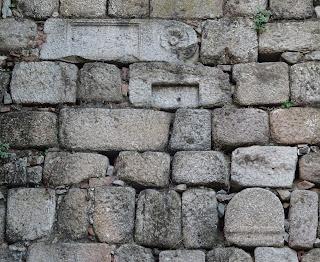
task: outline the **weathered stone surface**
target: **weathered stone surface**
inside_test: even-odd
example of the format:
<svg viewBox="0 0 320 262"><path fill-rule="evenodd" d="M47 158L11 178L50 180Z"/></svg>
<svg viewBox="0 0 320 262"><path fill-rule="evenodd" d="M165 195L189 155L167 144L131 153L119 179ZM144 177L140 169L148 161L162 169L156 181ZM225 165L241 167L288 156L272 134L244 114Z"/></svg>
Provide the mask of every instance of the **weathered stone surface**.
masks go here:
<svg viewBox="0 0 320 262"><path fill-rule="evenodd" d="M1 71L0 69L0 106L4 101L3 102L4 96L10 83L10 73L5 71Z"/></svg>
<svg viewBox="0 0 320 262"><path fill-rule="evenodd" d="M84 262L90 261L91 262L111 262L111 250L108 245L99 243L61 243L53 244L35 243L30 248L29 255L26 262L44 262L48 261L61 262L71 261Z"/></svg>
<svg viewBox="0 0 320 262"><path fill-rule="evenodd" d="M6 235L8 240L14 242L21 240L34 240L43 237L48 236L51 232L55 218L55 207L56 203L54 190L38 188L20 188L18 189L12 189L8 190L6 225Z"/></svg>
<svg viewBox="0 0 320 262"><path fill-rule="evenodd" d="M320 51L313 51L304 55L304 60L307 61L320 61ZM320 6L318 6L319 12L320 12ZM320 13L319 14L319 19L320 17Z"/></svg>
<svg viewBox="0 0 320 262"><path fill-rule="evenodd" d="M118 248L115 252L115 262L129 262L127 261L134 262L142 262L140 261L147 262L154 262L155 260L153 255L151 249L145 248L144 247L133 244L125 244Z"/></svg>
<svg viewBox="0 0 320 262"><path fill-rule="evenodd" d="M91 101L114 102L118 102L122 101L120 69L113 65L102 63L86 63L80 71L80 84L78 90L77 97L84 101Z"/></svg>
<svg viewBox="0 0 320 262"><path fill-rule="evenodd" d="M232 247L227 247L229 248L216 248L212 250L207 253L207 262L224 262L228 261L245 262L253 262L253 261L250 255L241 249Z"/></svg>
<svg viewBox="0 0 320 262"><path fill-rule="evenodd" d="M159 262L195 262L193 261L201 262L205 262L205 254L203 251L197 250L175 250L171 251L164 251L160 252L159 257Z"/></svg>
<svg viewBox="0 0 320 262"><path fill-rule="evenodd" d="M221 106L231 101L231 87L229 83L229 75L219 69L211 67L206 67L200 64L196 65L168 64L170 63L153 62L155 63L137 63L130 66L130 73L129 96L130 100L135 106L152 107L168 109L174 109L182 107L196 108L202 106L206 107Z"/></svg>
<svg viewBox="0 0 320 262"><path fill-rule="evenodd" d="M298 262L298 260L297 253L293 250L287 247L281 248L263 247L259 247L254 250L255 260L255 262L269 262L273 261L282 262Z"/></svg>
<svg viewBox="0 0 320 262"><path fill-rule="evenodd" d="M236 149L232 154L231 175L231 182L234 187L260 187L283 188L291 188L295 177L295 174L298 157L296 147L261 146L251 146L253 147L241 148Z"/></svg>
<svg viewBox="0 0 320 262"><path fill-rule="evenodd" d="M9 160L7 159L2 160L0 164L0 184L2 185L17 186L23 186L27 184L27 158L14 158Z"/></svg>
<svg viewBox="0 0 320 262"><path fill-rule="evenodd" d="M230 16L255 16L259 9L263 10L267 8L268 1L266 0L227 0L224 7L224 11L225 15Z"/></svg>
<svg viewBox="0 0 320 262"><path fill-rule="evenodd" d="M312 153L302 156L299 160L299 177L300 179L309 181L315 183L319 185L320 183L320 153L318 152L312 152Z"/></svg>
<svg viewBox="0 0 320 262"><path fill-rule="evenodd" d="M320 248L316 248L316 249L311 250L305 254L302 258L302 262L318 262L320 255Z"/></svg>
<svg viewBox="0 0 320 262"><path fill-rule="evenodd" d="M272 14L273 17L277 19L277 18L282 19L304 19L312 16L314 11L313 2L313 0L280 0L282 1L274 0L270 0L270 7Z"/></svg>
<svg viewBox="0 0 320 262"><path fill-rule="evenodd" d="M32 0L34 1L26 0L16 0L17 8L24 16L31 17L38 19L43 19L49 17L54 13L52 12L58 11L59 5L59 0Z"/></svg>
<svg viewBox="0 0 320 262"><path fill-rule="evenodd" d="M78 109L73 109L69 108L60 110L60 121L61 119L60 136L61 142L65 147L73 149L87 149L103 151L122 150L137 150L141 151L154 150L163 150L167 145L171 120L171 114L169 113L146 110L123 109L116 110L92 108Z"/></svg>
<svg viewBox="0 0 320 262"><path fill-rule="evenodd" d="M38 185L40 184L42 180L42 176L43 170L42 166L37 166L33 167L28 167L27 170L27 183L31 184L32 185Z"/></svg>
<svg viewBox="0 0 320 262"><path fill-rule="evenodd" d="M269 143L269 118L268 113L264 111L259 109L249 108L245 109L227 108L222 108L220 109L216 109L213 111L212 130L212 137L214 144L216 148L233 148L242 146L255 145L263 145Z"/></svg>
<svg viewBox="0 0 320 262"><path fill-rule="evenodd" d="M316 239L318 223L318 194L315 192L304 190L296 190L291 193L289 216L290 225L289 232L289 246L295 249L307 249L312 248L314 243Z"/></svg>
<svg viewBox="0 0 320 262"><path fill-rule="evenodd" d="M12 250L11 251L8 245L4 244L0 246L0 262L22 262L23 260L23 256L22 252L16 252Z"/></svg>
<svg viewBox="0 0 320 262"><path fill-rule="evenodd" d="M171 62L188 61L192 62L197 59L198 41L196 33L192 27L178 21L156 20L134 20L126 21L109 19L107 20L74 20L50 19L46 21L44 31L47 35L47 41L43 46L41 52L41 58L50 60L62 58L73 61L80 57L91 60L113 61L117 62L130 63L138 61L164 61ZM70 31L65 31L69 27Z"/></svg>
<svg viewBox="0 0 320 262"><path fill-rule="evenodd" d="M101 242L105 242L113 244L118 244L132 241L133 235L135 212L135 191L133 188L125 187L99 187L95 189L95 208L93 216L93 224L96 235Z"/></svg>
<svg viewBox="0 0 320 262"><path fill-rule="evenodd" d="M271 112L270 117L270 123L271 135L275 142L282 144L287 144L291 145L298 144L316 144L320 142L320 110L315 108L302 108L294 107L296 108L284 109L278 109Z"/></svg>
<svg viewBox="0 0 320 262"><path fill-rule="evenodd" d="M10 87L12 98L15 103L30 104L48 104L69 103L73 103L76 101L77 75L78 70L76 65L58 62L50 62L45 61L41 62L29 62L31 63L22 62L15 65L12 75L12 79Z"/></svg>
<svg viewBox="0 0 320 262"><path fill-rule="evenodd" d="M109 0L108 5L108 14L112 16L119 17L127 18L131 17L135 17L139 18L146 17L149 15L149 0L133 0L129 1L125 0Z"/></svg>
<svg viewBox="0 0 320 262"><path fill-rule="evenodd" d="M172 134L170 140L170 149L175 151L182 150L211 150L211 112L207 110L181 109L177 109L173 126Z"/></svg>
<svg viewBox="0 0 320 262"><path fill-rule="evenodd" d="M202 35L201 56L201 61L205 64L232 64L252 62L256 62L258 55L258 46L257 35L252 21L248 19L238 18L224 18L217 20L212 20L204 22Z"/></svg>
<svg viewBox="0 0 320 262"><path fill-rule="evenodd" d="M122 180L130 184L140 187L165 187L169 185L170 167L170 155L165 153L159 152L148 152L140 153L138 152L122 151L117 159L115 167L116 171L116 175Z"/></svg>
<svg viewBox="0 0 320 262"><path fill-rule="evenodd" d="M6 203L4 202L3 195L0 200L0 244L4 243L5 241L5 235L6 213ZM0 262L1 262L1 255L0 256ZM0 253L1 254L1 250Z"/></svg>
<svg viewBox="0 0 320 262"><path fill-rule="evenodd" d="M242 105L265 105L280 104L288 100L289 100L290 91L289 84L289 69L286 63L276 62L278 63L260 63L238 64L233 67L233 78L236 82L235 95L235 100Z"/></svg>
<svg viewBox="0 0 320 262"><path fill-rule="evenodd" d="M28 20L16 20L13 18L8 18L6 19L0 19L0 51L5 52L13 51L18 50L24 49L32 47L35 38L37 34L37 26L35 22Z"/></svg>
<svg viewBox="0 0 320 262"><path fill-rule="evenodd" d="M175 183L179 184L196 185L200 185L214 187L226 187L228 184L230 170L229 165L229 160L226 155L220 152L214 151L192 151L188 152L177 152L173 158L172 169L172 178Z"/></svg>
<svg viewBox="0 0 320 262"><path fill-rule="evenodd" d="M320 62L307 62L305 63L300 63L292 66L290 70L291 86L291 98L294 103L298 105L308 105L312 104L319 105L320 103Z"/></svg>
<svg viewBox="0 0 320 262"><path fill-rule="evenodd" d="M271 192L267 190L259 188L252 188L250 189L246 189L235 195L229 203L226 210L225 219L225 227L224 229L226 240L239 246L249 247L258 246L282 246L284 241L284 211L280 200Z"/></svg>
<svg viewBox="0 0 320 262"><path fill-rule="evenodd" d="M172 190L159 192L159 191L148 189L140 193L137 205L135 232L135 239L137 243L146 246L164 248L176 248L181 240L181 199L178 193Z"/></svg>
<svg viewBox="0 0 320 262"><path fill-rule="evenodd" d="M55 114L48 112L27 111L25 112L11 112L4 114L0 114L0 136L3 143L9 143L11 148L15 148L46 147L51 147L57 145L57 118Z"/></svg>
<svg viewBox="0 0 320 262"><path fill-rule="evenodd" d="M60 0L60 12L62 16L69 17L84 17L88 18L103 17L106 15L107 9L107 1L103 0Z"/></svg>
<svg viewBox="0 0 320 262"><path fill-rule="evenodd" d="M79 153L57 152L48 152L45 159L44 169L43 176L44 180L50 185L54 186L65 185L69 185L76 184L89 179L93 177L102 177L106 175L106 171L109 165L109 159L105 156L93 153Z"/></svg>
<svg viewBox="0 0 320 262"><path fill-rule="evenodd" d="M218 218L217 203L215 191L206 189L191 189L183 193L182 198L182 231L184 246L191 249L204 248L208 249L213 247L217 240L218 230Z"/></svg>
<svg viewBox="0 0 320 262"><path fill-rule="evenodd" d="M295 64L302 60L303 58L303 53L297 52L293 52L287 51L289 52L285 52L281 54L281 58L286 62L289 64Z"/></svg>

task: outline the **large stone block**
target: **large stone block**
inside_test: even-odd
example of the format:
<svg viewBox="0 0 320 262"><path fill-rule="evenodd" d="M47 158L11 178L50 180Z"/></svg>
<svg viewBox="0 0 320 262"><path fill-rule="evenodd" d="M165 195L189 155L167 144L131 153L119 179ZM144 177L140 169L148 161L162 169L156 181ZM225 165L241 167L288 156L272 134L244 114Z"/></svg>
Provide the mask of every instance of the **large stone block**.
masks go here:
<svg viewBox="0 0 320 262"><path fill-rule="evenodd" d="M246 189L235 195L229 203L226 210L225 217L225 226L224 231L227 242L228 241L239 246L249 247L266 246L276 246L274 247L282 246L284 242L284 236L285 232L284 227L284 211L280 200L271 192L267 190L259 188L252 188L250 189Z"/></svg>
<svg viewBox="0 0 320 262"><path fill-rule="evenodd" d="M9 87L10 81L10 74L9 72L3 71L0 70L0 105L3 104L3 100L5 93L6 92L8 87Z"/></svg>
<svg viewBox="0 0 320 262"><path fill-rule="evenodd" d="M107 8L107 1L105 0L60 0L60 12L62 16L67 17L82 17L91 18L102 17L106 16Z"/></svg>
<svg viewBox="0 0 320 262"><path fill-rule="evenodd" d="M253 261L250 255L241 249L232 247L227 247L229 248L215 248L207 253L207 262L224 262L228 261L243 262L253 262Z"/></svg>
<svg viewBox="0 0 320 262"><path fill-rule="evenodd" d="M47 42L42 46L41 55L41 59L51 60L64 58L66 60L77 61L81 58L92 60L109 61L126 63L130 63L138 61L160 61L175 62L188 61L192 62L197 59L198 41L196 33L191 26L178 21L156 20L128 20L128 21L109 19L103 20L78 20L48 19L45 24L44 31L47 36Z"/></svg>
<svg viewBox="0 0 320 262"><path fill-rule="evenodd" d="M164 251L160 252L159 257L159 262L196 262L194 261L201 262L205 262L205 254L203 251L197 250L174 250L170 251Z"/></svg>
<svg viewBox="0 0 320 262"><path fill-rule="evenodd" d="M313 249L305 254L302 258L302 262L318 262L320 255L320 248L315 248L317 249Z"/></svg>
<svg viewBox="0 0 320 262"><path fill-rule="evenodd" d="M299 160L299 177L300 179L309 181L318 185L320 184L320 153L311 153L301 157Z"/></svg>
<svg viewBox="0 0 320 262"><path fill-rule="evenodd" d="M312 16L314 11L313 2L313 0L280 0L282 1L274 0L270 0L270 3L269 3L272 14L273 17L277 19L303 19L308 18Z"/></svg>
<svg viewBox="0 0 320 262"><path fill-rule="evenodd" d="M229 75L219 69L211 67L206 67L200 64L196 65L168 64L170 63L153 62L155 63L137 63L130 66L130 73L129 96L130 100L135 106L148 107L152 107L168 109L174 109L184 107L192 108L201 107L206 107L221 106L231 101L231 86L229 83Z"/></svg>
<svg viewBox="0 0 320 262"><path fill-rule="evenodd" d="M252 62L256 62L258 57L258 45L257 34L254 28L253 22L248 19L238 18L223 18L218 20L212 20L204 22L202 35L201 56L201 61L205 64L232 64Z"/></svg>
<svg viewBox="0 0 320 262"><path fill-rule="evenodd" d="M31 63L22 62L15 65L12 75L12 79L10 87L13 101L19 104L48 104L71 103L76 103L77 76L78 70L75 65L58 62L49 62L45 61L43 62L29 62Z"/></svg>
<svg viewBox="0 0 320 262"><path fill-rule="evenodd" d="M48 236L51 232L55 218L55 210L56 204L55 191L53 190L41 188L20 188L18 189L10 189L8 193L7 203L6 226L6 235L8 240L14 242L24 240L35 240L42 237Z"/></svg>
<svg viewBox="0 0 320 262"><path fill-rule="evenodd" d="M181 199L178 193L174 191L159 191L148 189L141 192L138 199L137 207L135 231L135 241L139 244L146 246L162 248L177 248L182 238L181 233Z"/></svg>
<svg viewBox="0 0 320 262"><path fill-rule="evenodd" d="M5 242L5 233L6 215L6 205L4 201L3 196L0 195L0 245Z"/></svg>
<svg viewBox="0 0 320 262"><path fill-rule="evenodd" d="M17 8L24 16L30 17L38 19L44 19L51 16L53 12L58 11L59 5L59 0L31 0L33 1L27 0L16 0Z"/></svg>
<svg viewBox="0 0 320 262"><path fill-rule="evenodd" d="M254 146L246 148L239 148L232 152L231 177L231 182L234 187L260 187L283 188L291 188L295 178L295 174L298 157L296 147L259 146Z"/></svg>
<svg viewBox="0 0 320 262"><path fill-rule="evenodd" d="M23 262L23 252L17 251L10 249L8 245L4 244L0 246L0 262ZM1 0L0 2L1 4Z"/></svg>
<svg viewBox="0 0 320 262"><path fill-rule="evenodd" d="M147 17L149 14L149 0L129 0L131 1L123 0L109 0L108 5L108 14L112 16L125 18L134 17L138 18Z"/></svg>
<svg viewBox="0 0 320 262"><path fill-rule="evenodd" d="M140 150L138 151L157 150L162 151L168 143L169 131L171 120L171 114L163 112L148 110L122 109L116 110L94 108L72 109L69 108L60 110L60 119L61 123L60 130L60 134L61 144L66 147L72 149L88 149L102 151Z"/></svg>
<svg viewBox="0 0 320 262"><path fill-rule="evenodd" d="M235 101L241 105L265 105L280 104L288 100L290 95L289 78L289 69L287 63L257 63L241 64L233 66L233 79L236 83L235 94Z"/></svg>
<svg viewBox="0 0 320 262"><path fill-rule="evenodd" d="M225 2L224 11L225 15L230 16L255 16L257 13L259 9L266 9L268 4L268 0L228 0Z"/></svg>
<svg viewBox="0 0 320 262"><path fill-rule="evenodd" d="M3 143L9 143L11 148L23 148L38 147L42 148L55 146L58 142L57 141L57 116L53 113L47 112L29 111L24 112L12 112L0 115L0 136Z"/></svg>
<svg viewBox="0 0 320 262"><path fill-rule="evenodd" d="M144 247L133 244L125 244L118 248L115 252L115 262L129 262L127 261L134 262L155 262L155 259L152 253L152 250Z"/></svg>
<svg viewBox="0 0 320 262"><path fill-rule="evenodd" d="M281 248L263 247L259 247L254 250L255 260L255 262L269 262L273 261L280 262L297 262L299 261L297 255L297 253L293 250L287 247Z"/></svg>

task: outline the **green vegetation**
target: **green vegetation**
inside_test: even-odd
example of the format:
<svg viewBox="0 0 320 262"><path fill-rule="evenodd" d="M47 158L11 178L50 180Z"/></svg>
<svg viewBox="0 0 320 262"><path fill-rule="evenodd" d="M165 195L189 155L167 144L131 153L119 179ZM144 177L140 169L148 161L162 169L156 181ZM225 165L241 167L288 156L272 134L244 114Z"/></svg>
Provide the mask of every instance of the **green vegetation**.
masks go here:
<svg viewBox="0 0 320 262"><path fill-rule="evenodd" d="M256 31L260 33L265 28L266 22L267 24L271 16L271 12L268 10L264 10L260 9L255 16L254 20L255 24L255 27Z"/></svg>
<svg viewBox="0 0 320 262"><path fill-rule="evenodd" d="M0 158L8 158L9 156L8 149L9 151L9 144L4 143L0 142Z"/></svg>
<svg viewBox="0 0 320 262"><path fill-rule="evenodd" d="M286 108L286 109L290 108L294 106L294 103L293 102L288 100L288 101L283 102L282 104L282 108Z"/></svg>

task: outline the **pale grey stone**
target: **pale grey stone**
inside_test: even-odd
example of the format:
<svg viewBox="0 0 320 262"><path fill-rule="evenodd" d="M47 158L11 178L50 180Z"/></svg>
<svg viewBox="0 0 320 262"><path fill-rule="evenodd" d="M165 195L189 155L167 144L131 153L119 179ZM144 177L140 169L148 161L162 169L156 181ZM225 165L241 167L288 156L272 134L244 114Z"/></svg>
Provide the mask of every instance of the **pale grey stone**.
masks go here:
<svg viewBox="0 0 320 262"><path fill-rule="evenodd" d="M317 262L319 261L320 253L320 248L315 248L317 249L313 249L306 253L302 258L301 262Z"/></svg>
<svg viewBox="0 0 320 262"><path fill-rule="evenodd" d="M5 71L1 71L0 69L0 106L4 101L4 97L6 93L10 83L10 73Z"/></svg>
<svg viewBox="0 0 320 262"><path fill-rule="evenodd" d="M118 248L115 252L115 262L154 262L155 260L151 249L145 248L144 247L133 244L125 244Z"/></svg>
<svg viewBox="0 0 320 262"><path fill-rule="evenodd" d="M262 247L257 247L254 251L255 258L255 262L269 262L273 261L280 262L299 262L298 259L296 251L293 250L287 247L282 248Z"/></svg>
<svg viewBox="0 0 320 262"><path fill-rule="evenodd" d="M224 7L224 11L225 15L230 16L248 16L252 17L256 15L259 10L263 10L267 8L268 2L268 0L227 0Z"/></svg>
<svg viewBox="0 0 320 262"><path fill-rule="evenodd" d="M53 13L58 11L59 5L59 0L17 0L16 3L18 11L19 11L24 15L28 17L30 17L38 19L44 19L51 16Z"/></svg>
<svg viewBox="0 0 320 262"><path fill-rule="evenodd" d="M213 151L191 151L187 152L177 152L174 156L172 164L172 178L175 183L184 183L188 185L198 185L214 187L227 187L228 183L230 170L229 165L229 160L226 155L221 152Z"/></svg>
<svg viewBox="0 0 320 262"><path fill-rule="evenodd" d="M12 98L15 103L22 104L47 104L70 103L76 102L77 75L78 71L77 67L75 65L58 62L50 62L45 61L41 62L22 62L15 65L12 75L11 85L10 86Z"/></svg>
<svg viewBox="0 0 320 262"><path fill-rule="evenodd" d="M9 246L5 244L4 244L0 246L0 262L23 262L23 252L17 252L13 250L11 250Z"/></svg>
<svg viewBox="0 0 320 262"><path fill-rule="evenodd" d="M95 190L95 207L93 217L93 225L95 233L100 242L106 242L110 244L119 244L129 242L133 239L133 235L135 214L135 191L133 188L125 187L97 187Z"/></svg>
<svg viewBox="0 0 320 262"><path fill-rule="evenodd" d="M315 6L315 11L317 19L318 18L320 18L320 6Z"/></svg>
<svg viewBox="0 0 320 262"><path fill-rule="evenodd" d="M205 254L203 251L197 250L173 250L171 251L167 250L169 251L164 251L160 252L159 257L159 262L196 262L194 261L201 262L205 262Z"/></svg>
<svg viewBox="0 0 320 262"><path fill-rule="evenodd" d="M312 248L314 243L316 239L318 223L318 194L315 192L304 190L296 190L291 193L289 216L290 225L289 234L289 247L296 249L308 249Z"/></svg>
<svg viewBox="0 0 320 262"><path fill-rule="evenodd" d="M299 52L289 52L291 51L282 53L281 58L286 62L289 64L295 64L299 62L303 57L303 54Z"/></svg>
<svg viewBox="0 0 320 262"><path fill-rule="evenodd" d="M312 16L314 11L313 2L313 0L280 0L282 1L276 0L270 0L270 3L269 3L272 14L273 17L277 19L277 18L282 19L303 19L308 18Z"/></svg>
<svg viewBox="0 0 320 262"><path fill-rule="evenodd" d="M284 211L280 200L271 192L267 190L259 188L250 188L242 191L234 196L227 206L225 217L225 224L224 231L226 239L230 243L245 247L270 246L278 247L283 246L284 240Z"/></svg>
<svg viewBox="0 0 320 262"><path fill-rule="evenodd" d="M107 1L105 0L60 0L60 12L62 16L67 17L79 17L94 18L98 18L106 16L107 8Z"/></svg>
<svg viewBox="0 0 320 262"><path fill-rule="evenodd" d="M156 150L162 151L168 143L169 131L171 120L171 113L148 110L122 109L117 109L113 110L100 108L89 108L75 109L69 108L60 110L60 119L61 123L60 130L60 134L61 144L67 148L74 149L88 149L100 151L110 151L137 150L141 151Z"/></svg>
<svg viewBox="0 0 320 262"><path fill-rule="evenodd" d="M3 104L5 105L9 105L13 103L11 96L9 93L10 92L5 92L3 98Z"/></svg>
<svg viewBox="0 0 320 262"><path fill-rule="evenodd" d="M163 248L177 248L182 240L181 229L181 199L178 193L172 190L166 191L159 191L148 189L141 192L138 199L137 206L135 233L135 241L139 244L145 246Z"/></svg>
<svg viewBox="0 0 320 262"><path fill-rule="evenodd" d="M4 199L0 199L0 245L5 242L5 238L6 218L6 202L5 204ZM0 256L0 262L1 262L1 255ZM0 253L1 254L1 250Z"/></svg>
<svg viewBox="0 0 320 262"><path fill-rule="evenodd" d="M253 261L250 255L241 249L232 247L229 247L225 248L215 248L207 253L207 262L224 262L228 261L243 262L253 262Z"/></svg>
<svg viewBox="0 0 320 262"><path fill-rule="evenodd" d="M2 0L2 3L3 1L1 12L2 10L2 18L12 17L13 14L12 13L11 9L12 5L11 0Z"/></svg>
<svg viewBox="0 0 320 262"><path fill-rule="evenodd" d="M20 188L18 189L10 189L8 192L6 222L6 235L8 240L14 242L24 240L35 240L47 236L51 233L55 219L55 206L56 204L55 191L53 190L41 188Z"/></svg>
<svg viewBox="0 0 320 262"><path fill-rule="evenodd" d="M304 59L307 61L320 61L320 51L312 51L312 52L305 54ZM318 6L319 8L320 9L320 6ZM320 12L320 10L318 11Z"/></svg>
<svg viewBox="0 0 320 262"><path fill-rule="evenodd" d="M44 181L49 185L53 186L68 185L76 184L94 177L104 177L109 164L109 159L105 156L93 153L86 153L52 152L48 152L45 159L44 169L43 176Z"/></svg>
<svg viewBox="0 0 320 262"><path fill-rule="evenodd" d="M123 0L109 0L108 5L108 13L110 16L121 17L125 18L134 17L138 18L147 17L149 14L149 0L129 0L131 1Z"/></svg>
<svg viewBox="0 0 320 262"><path fill-rule="evenodd" d="M205 64L232 64L252 62L256 62L258 55L258 45L257 34L254 28L254 24L251 20L242 18L223 18L218 20L212 20L204 22L203 26L201 50L201 61Z"/></svg>
<svg viewBox="0 0 320 262"><path fill-rule="evenodd" d="M299 177L300 179L309 181L317 184L318 186L320 183L320 153L318 152L312 152L312 153L302 156L299 160Z"/></svg>
<svg viewBox="0 0 320 262"><path fill-rule="evenodd" d="M130 72L129 95L130 100L135 106L150 107L169 109L174 109L183 107L194 108L202 106L206 107L221 106L231 101L231 86L229 83L229 75L219 69L211 67L206 67L200 64L196 65L192 65L172 64L160 62L152 63L137 63L130 66Z"/></svg>
<svg viewBox="0 0 320 262"><path fill-rule="evenodd" d="M232 73L233 79L236 83L235 92L235 101L241 105L265 105L280 104L288 100L290 95L289 78L289 69L287 64L282 62L277 62L275 63L251 63L234 65Z"/></svg>
<svg viewBox="0 0 320 262"><path fill-rule="evenodd" d="M46 42L43 46L41 52L41 58L50 60L63 58L66 60L77 61L81 58L92 60L112 61L126 63L141 61L193 62L197 59L198 41L196 33L191 26L178 21L160 20L131 20L125 21L113 19L88 20L76 20L50 19L45 22L44 32L47 36Z"/></svg>
<svg viewBox="0 0 320 262"><path fill-rule="evenodd" d="M234 187L259 187L282 188L291 188L293 184L298 158L296 147L265 146L251 146L253 147L241 148L236 149L232 154L231 173L231 182Z"/></svg>

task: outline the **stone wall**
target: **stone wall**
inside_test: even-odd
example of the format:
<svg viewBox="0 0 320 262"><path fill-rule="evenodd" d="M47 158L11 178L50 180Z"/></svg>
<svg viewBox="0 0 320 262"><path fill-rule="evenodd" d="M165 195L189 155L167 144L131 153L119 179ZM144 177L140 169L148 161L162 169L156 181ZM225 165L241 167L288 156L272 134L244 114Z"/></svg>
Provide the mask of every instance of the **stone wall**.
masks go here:
<svg viewBox="0 0 320 262"><path fill-rule="evenodd" d="M320 229L318 221L318 194L320 190L320 5L320 1L304 0L97 0L1 0L0 32L0 262L7 262L112 262L206 262L299 262L320 262Z"/></svg>

